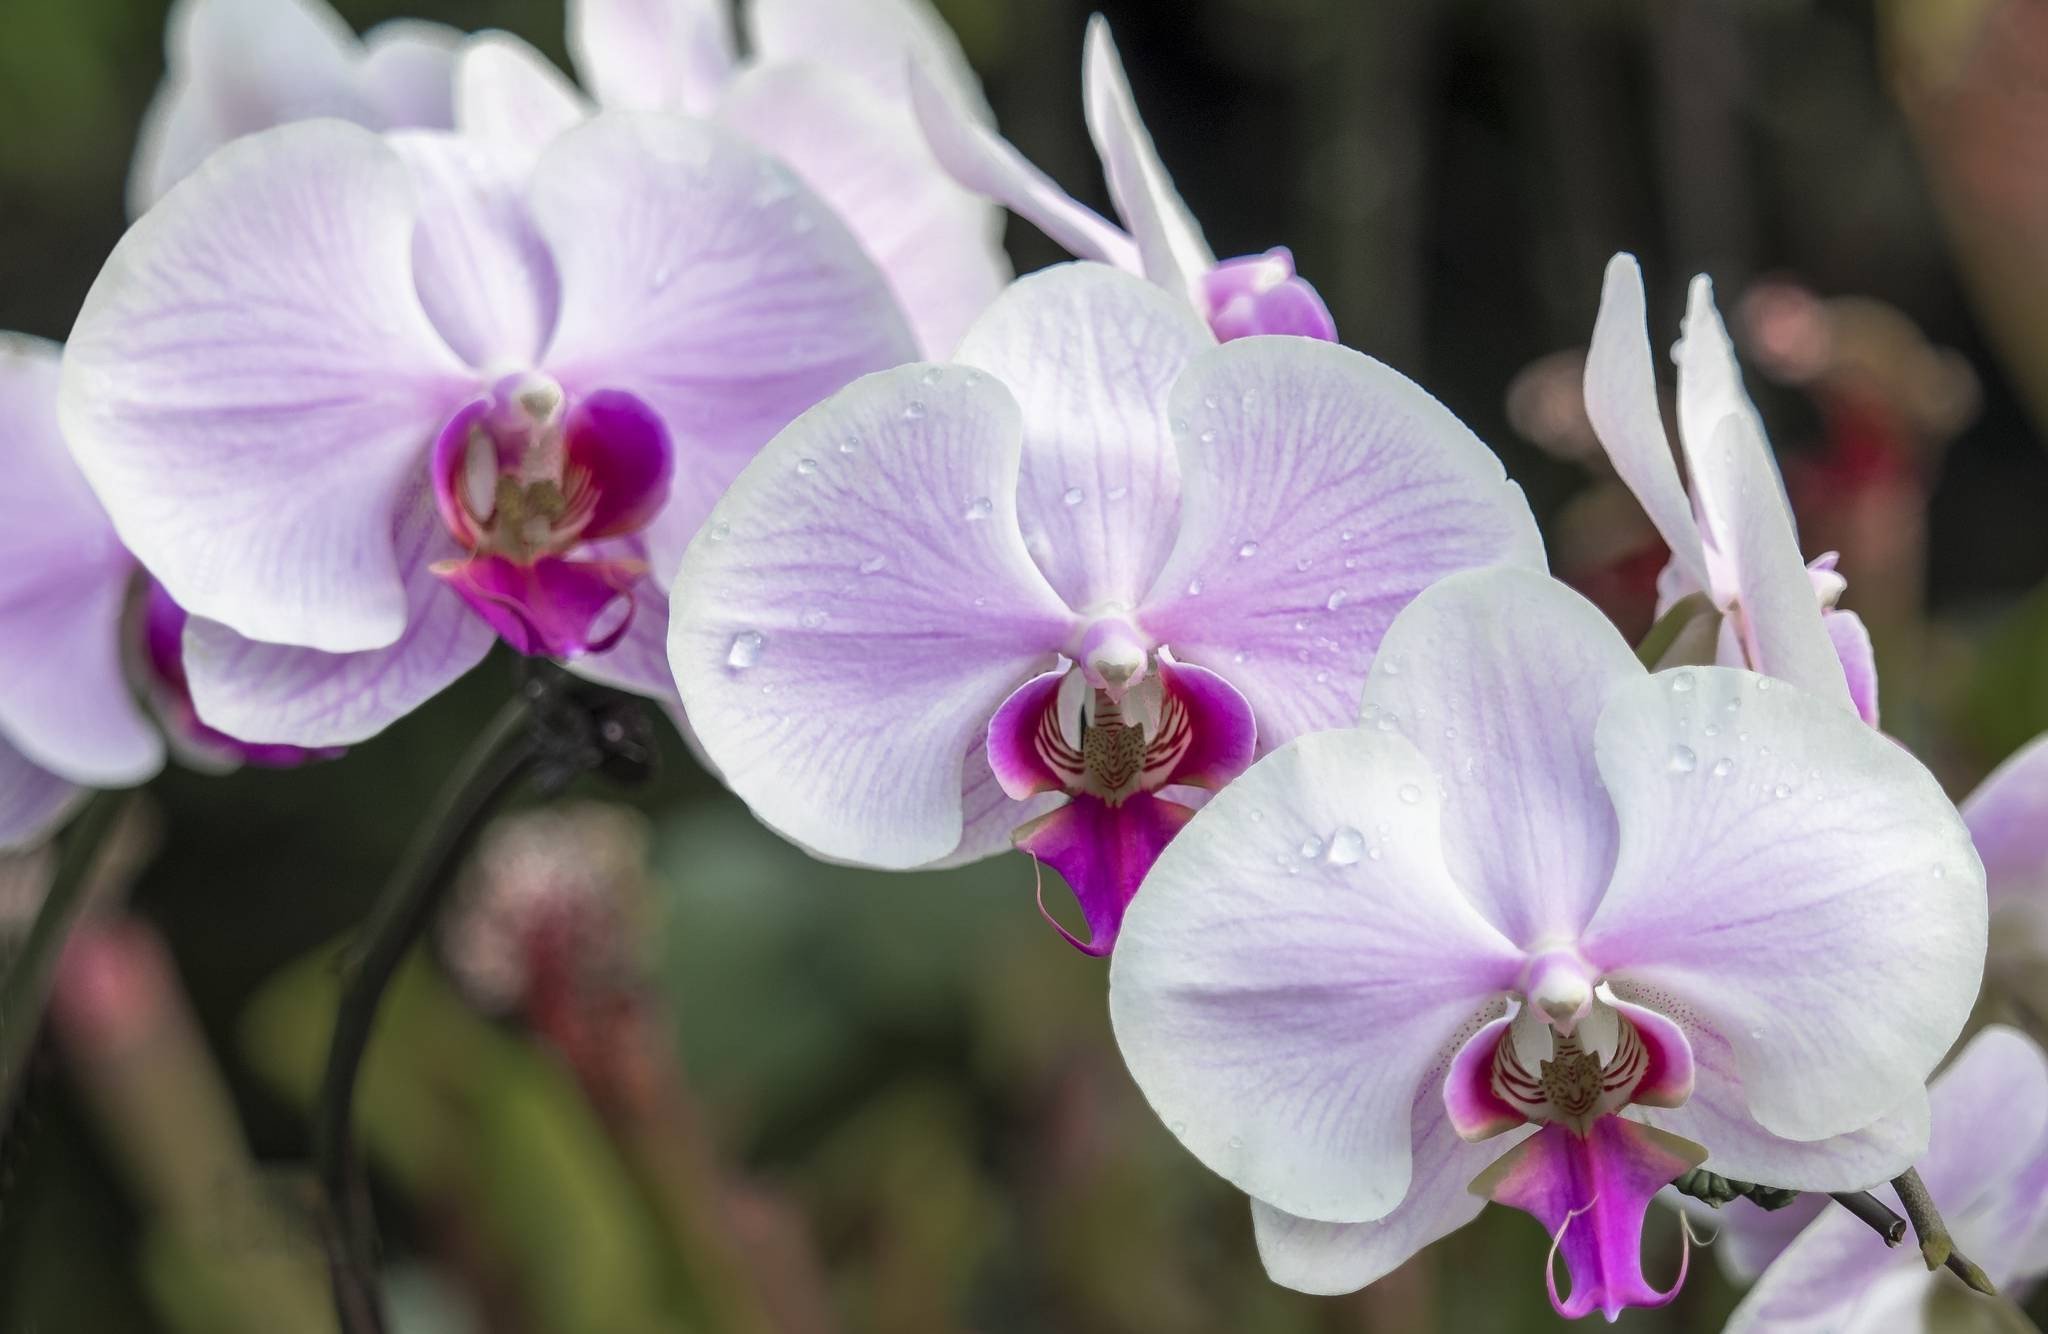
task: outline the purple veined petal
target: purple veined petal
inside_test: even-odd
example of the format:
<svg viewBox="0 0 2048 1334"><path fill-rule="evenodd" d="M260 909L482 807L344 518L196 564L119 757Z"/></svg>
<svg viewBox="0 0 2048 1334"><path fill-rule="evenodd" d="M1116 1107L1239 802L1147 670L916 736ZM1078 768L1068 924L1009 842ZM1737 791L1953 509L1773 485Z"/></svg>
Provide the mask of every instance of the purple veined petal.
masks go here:
<svg viewBox="0 0 2048 1334"><path fill-rule="evenodd" d="M1070 944L1085 954L1102 958L1113 950L1125 912L1161 851L1195 814L1191 808L1142 791L1113 806L1096 796L1082 794L1014 831L1017 848L1058 871L1070 886L1090 935L1083 941L1040 905L1048 923Z"/></svg>
<svg viewBox="0 0 2048 1334"><path fill-rule="evenodd" d="M342 756L346 748L244 743L200 721L193 704L184 659L184 635L191 618L156 581L150 579L143 594L141 612L145 695L177 758L188 767L205 772L226 770L244 764L267 768L289 768Z"/></svg>
<svg viewBox="0 0 2048 1334"><path fill-rule="evenodd" d="M154 774L164 760L161 739L131 699L121 649L127 591L135 566L65 446L57 420L61 352L55 344L18 335L0 335L0 451L14 502L0 531L0 731L33 762L72 781L93 786L126 786Z"/></svg>
<svg viewBox="0 0 2048 1334"><path fill-rule="evenodd" d="M1332 1222L1372 1221L1390 1215L1410 1190L1413 1108L1422 1091L1437 1099L1448 1055L1514 982L1522 956L1466 900L1444 865L1436 781L1423 757L1401 737L1355 729L1309 734L1269 755L1224 788L1166 848L1126 915L1111 966L1110 1011L1123 1058L1154 1109L1191 1153L1242 1190L1289 1214Z"/></svg>
<svg viewBox="0 0 2048 1334"><path fill-rule="evenodd" d="M573 405L564 426L564 444L569 467L587 472L599 495L582 533L585 539L594 540L634 533L646 525L668 500L674 472L674 453L661 418L648 406L630 394L615 390L599 390Z"/></svg>
<svg viewBox="0 0 2048 1334"><path fill-rule="evenodd" d="M567 41L574 68L603 105L625 109L677 110L700 116L710 114L731 77L736 60L730 0L569 0Z"/></svg>
<svg viewBox="0 0 2048 1334"><path fill-rule="evenodd" d="M743 470L687 553L672 593L670 657L686 708L709 755L757 816L786 836L829 857L901 869L948 857L962 841L963 761L1010 690L1050 662L1077 625L1026 553L1014 516L1020 429L1017 406L1000 384L973 370L912 365L866 377L796 421Z"/></svg>
<svg viewBox="0 0 2048 1334"><path fill-rule="evenodd" d="M1317 1222L1291 1215L1255 1198L1251 1202L1257 1249L1271 1279L1289 1288L1321 1296L1352 1292L1384 1277L1426 1246L1466 1225L1482 1210L1486 1202L1468 1189L1472 1180L1516 1141L1497 1139L1481 1144L1464 1143L1451 1128L1435 1089L1426 1085L1416 1098L1412 1124L1413 1168L1409 1190L1396 1209L1378 1222L1351 1224Z"/></svg>
<svg viewBox="0 0 2048 1334"><path fill-rule="evenodd" d="M353 32L324 0L178 0L166 20L166 77L145 114L128 185L130 213L138 217L220 146L245 135L298 120L330 116L374 126L381 119L360 86L356 66L360 52Z"/></svg>
<svg viewBox="0 0 2048 1334"><path fill-rule="evenodd" d="M784 168L719 129L674 117L608 112L557 139L536 170L530 203L561 274L561 311L545 365L573 394L608 388L633 392L662 416L679 460L673 502L647 534L650 566L665 581L719 492L770 437L808 408L863 373L910 360L915 345L884 277L830 210Z"/></svg>
<svg viewBox="0 0 2048 1334"><path fill-rule="evenodd" d="M481 661L496 639L491 629L431 571L434 563L462 555L444 528L425 488L415 487L384 520L404 573L408 612L403 634L393 645L342 655L254 641L195 616L186 624L183 661L196 711L202 722L243 742L318 747L345 746L370 738L429 699Z"/></svg>
<svg viewBox="0 0 2048 1334"><path fill-rule="evenodd" d="M1683 1033L1694 1064L1694 1091L1679 1108L1637 1106L1629 1115L1709 1148L1708 1170L1739 1180L1812 1191L1859 1189L1895 1176L1914 1161L1927 1144L1928 1110L1924 1088L1913 1090L1898 1104L1856 1131L1816 1141L1797 1141L1776 1136L1758 1124L1748 1108L1747 1094L1729 1041L1683 1003L1654 990L1620 984L1615 992L1669 1017Z"/></svg>
<svg viewBox="0 0 2048 1334"><path fill-rule="evenodd" d="M887 276L927 359L949 357L964 332L1009 280L1012 271L1002 247L1000 218L989 205L957 184L931 156L905 103L884 101L851 75L815 64L778 63L752 68L734 81L717 118L784 162L832 207Z"/></svg>
<svg viewBox="0 0 2048 1334"><path fill-rule="evenodd" d="M1861 718L1872 727L1879 726L1879 686L1873 644L1867 628L1859 615L1852 611L1829 609L1823 613L1823 624L1835 653L1853 704Z"/></svg>
<svg viewBox="0 0 2048 1334"><path fill-rule="evenodd" d="M988 767L997 784L1012 801L1022 801L1039 794L1064 791L1065 780L1046 763L1033 742L1049 709L1053 707L1071 670L1064 658L1058 665L1027 680L1008 696L992 715L988 728L987 755Z"/></svg>
<svg viewBox="0 0 2048 1334"><path fill-rule="evenodd" d="M1961 803L1961 812L1985 869L1991 905L1995 912L2009 904L2039 915L2048 915L2048 734L2041 735L2007 758Z"/></svg>
<svg viewBox="0 0 2048 1334"><path fill-rule="evenodd" d="M469 366L533 366L554 324L561 297L554 263L526 208L524 166L491 152L465 135L438 131L406 131L387 135L387 142L409 167L420 206L413 245L413 275L422 305L447 344Z"/></svg>
<svg viewBox="0 0 2048 1334"><path fill-rule="evenodd" d="M419 483L432 433L475 385L421 308L412 280L413 191L405 164L371 132L326 120L282 127L232 143L140 220L119 243L85 301L66 352L59 402L64 435L127 546L187 610L254 638L342 652L390 645L406 627L405 585L391 543L390 515L402 490Z"/></svg>
<svg viewBox="0 0 2048 1334"><path fill-rule="evenodd" d="M1256 757L1258 736L1252 710L1244 696L1223 677L1200 666L1175 661L1163 652L1157 669L1166 691L1182 704L1192 735L1189 747L1166 778L1168 784L1218 790L1243 772Z"/></svg>
<svg viewBox="0 0 2048 1334"><path fill-rule="evenodd" d="M1561 1251L1570 1274L1571 1292L1561 1300L1552 1274L1546 1273L1551 1301L1560 1316L1575 1320L1598 1310L1612 1323L1626 1307L1655 1308L1671 1302L1684 1280L1685 1264L1668 1290L1654 1289L1641 1271L1641 1231L1650 1202L1660 1188L1702 1162L1706 1154L1697 1144L1613 1114L1596 1120L1584 1138L1562 1123L1549 1123L1489 1167L1472 1185L1495 1201L1531 1213L1554 1240L1547 1270Z"/></svg>
<svg viewBox="0 0 2048 1334"><path fill-rule="evenodd" d="M1099 264L1073 263L1040 270L1013 283L969 330L957 358L994 374L1015 394L1024 412L1025 449L1018 507L1027 545L1053 586L1072 606L1133 605L1152 583L1174 542L1181 484L1167 406L1176 380L1199 352L1214 345L1212 335L1187 305L1142 280Z"/></svg>
<svg viewBox="0 0 2048 1334"><path fill-rule="evenodd" d="M358 75L364 96L376 111L381 128L447 129L456 126L454 94L455 62L465 35L459 30L440 23L406 19L384 21L364 33Z"/></svg>
<svg viewBox="0 0 2048 1334"><path fill-rule="evenodd" d="M592 109L585 99L547 59L523 40L504 32L486 31L467 38L457 54L453 71L455 125L464 136L485 145L512 169L525 172L553 140L587 118Z"/></svg>
<svg viewBox="0 0 2048 1334"><path fill-rule="evenodd" d="M544 556L521 562L496 554L480 554L434 564L433 568L515 652L566 660L607 651L628 631L635 612L635 591L645 580L645 564Z"/></svg>
<svg viewBox="0 0 2048 1334"><path fill-rule="evenodd" d="M1528 1119L1493 1089L1494 1066L1500 1043L1508 1037L1513 1018L1504 1016L1488 1023L1459 1047L1448 1068L1443 1089L1443 1112L1460 1139L1478 1144L1528 1123Z"/></svg>
<svg viewBox="0 0 2048 1334"><path fill-rule="evenodd" d="M991 126L994 120L973 70L953 33L928 0L751 0L744 8L750 48L757 63L810 62L852 75L883 99L898 103L906 97L906 73L913 66L925 70L946 98L975 122Z"/></svg>
<svg viewBox="0 0 2048 1334"><path fill-rule="evenodd" d="M954 851L925 865L930 868L944 868L970 864L1014 849L1013 831L1052 810L1065 800L1064 793L1042 793L1020 802L1008 796L991 771L986 741L977 734L970 742L962 784L963 832ZM1014 858L1008 863L1019 868L1018 879L1020 887L1030 875L1024 858ZM1169 790L1166 795L1178 799L1180 794Z"/></svg>
<svg viewBox="0 0 2048 1334"><path fill-rule="evenodd" d="M32 847L57 828L86 792L33 763L0 735L0 852Z"/></svg>
<svg viewBox="0 0 2048 1334"><path fill-rule="evenodd" d="M924 67L913 65L909 74L912 105L928 147L947 173L964 187L1003 204L1077 258L1102 262L1137 276L1143 276L1142 260L1132 239L1089 207L1077 202L1005 140L950 101Z"/></svg>
<svg viewBox="0 0 2048 1334"><path fill-rule="evenodd" d="M1446 855L1457 881L1509 938L1528 945L1545 934L1572 935L1588 919L1613 867L1616 827L1592 757L1593 726L1611 690L1642 673L1627 645L1593 606L1563 586L1530 571L1503 569L1455 575L1431 587L1394 621L1364 692L1366 725L1405 733L1445 782Z"/></svg>
<svg viewBox="0 0 2048 1334"><path fill-rule="evenodd" d="M1732 413L1722 418L1711 441L1691 454L1696 488L1725 498L1716 541L1733 566L1737 610L1724 625L1734 627L1750 668L1791 683L1812 696L1855 711L1834 642L1829 637L1765 438L1754 427L1753 416Z"/></svg>
<svg viewBox="0 0 2048 1334"><path fill-rule="evenodd" d="M1175 441L1183 475L1181 520L1173 549L1139 608L1140 623L1182 657L1221 672L1252 701L1265 747L1354 719L1366 672L1394 616L1428 585L1450 572L1499 563L1543 568L1541 540L1520 489L1506 479L1498 459L1444 407L1413 382L1356 351L1307 339L1274 337L1237 340L1195 358L1172 391L1171 418L1186 426Z"/></svg>
<svg viewBox="0 0 2048 1334"><path fill-rule="evenodd" d="M1607 264L1599 309L1584 370L1583 393L1587 415L1615 471L1629 488L1672 553L1672 562L1694 590L1711 587L1698 524L1672 451L1659 402L1640 268L1632 254L1618 253Z"/></svg>
<svg viewBox="0 0 2048 1334"><path fill-rule="evenodd" d="M1672 353L1677 366L1677 410L1680 440L1686 455L1693 503L1708 543L1728 553L1741 510L1765 507L1774 496L1748 490L1748 474L1716 469L1700 455L1714 444L1726 418L1736 416L1761 445L1776 501L1789 514L1761 418L1743 386L1733 346L1714 301L1712 280L1702 273L1692 280L1681 336Z"/></svg>
<svg viewBox="0 0 2048 1334"><path fill-rule="evenodd" d="M1217 262L1194 219L1175 190L1138 112L1106 20L1098 14L1090 19L1084 49L1084 107L1090 135L1101 158L1111 196L1140 253L1145 276L1189 302L1198 298L1198 282Z"/></svg>
<svg viewBox="0 0 2048 1334"><path fill-rule="evenodd" d="M1940 1204L1958 1244L2002 1288L2033 1276L2041 1259L2025 1255L2025 1232L1999 1216L1994 1200L2012 1196L2041 1161L2048 1124L2048 1067L2036 1045L2013 1030L1994 1025L1978 1035L1932 1085L1933 1133L1920 1174ZM1876 1331L1915 1328L1898 1320L1901 1311L1913 1311L1932 1283L1915 1252L1872 1245L1867 1228L1841 1211L1825 1211L1775 1260L1733 1315L1728 1329L1739 1334L1833 1334L1837 1330ZM2023 1212L2038 1212L2041 1204L2037 1183ZM1896 1283L1904 1291L1884 1292Z"/></svg>
<svg viewBox="0 0 2048 1334"><path fill-rule="evenodd" d="M1983 967L1987 923L1983 872L1962 822L1932 776L1911 756L1848 711L1772 680L1725 667L1666 671L1617 686L1599 720L1594 751L1622 833L1613 879L1580 941L1581 953L1611 980L1653 988L1667 999L1634 998L1676 1019L1686 1009L1729 1041L1749 1112L1764 1129L1789 1139L1816 1140L1860 1129L1911 1096L1960 1031L1975 998ZM1865 985L1875 975L1895 979L1889 987Z"/></svg>

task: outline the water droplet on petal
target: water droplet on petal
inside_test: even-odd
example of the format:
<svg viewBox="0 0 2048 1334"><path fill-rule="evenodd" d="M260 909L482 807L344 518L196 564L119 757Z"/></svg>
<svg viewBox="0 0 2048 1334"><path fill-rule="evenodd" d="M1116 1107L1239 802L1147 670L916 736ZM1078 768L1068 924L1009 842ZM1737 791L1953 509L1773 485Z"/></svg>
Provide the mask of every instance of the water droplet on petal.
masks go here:
<svg viewBox="0 0 2048 1334"><path fill-rule="evenodd" d="M1239 1136L1231 1136L1228 1141L1229 1148L1234 1151L1243 1149L1243 1139Z"/></svg>
<svg viewBox="0 0 2048 1334"><path fill-rule="evenodd" d="M1299 849L1300 855L1304 858L1312 859L1321 855L1324 849L1324 845L1321 839L1312 836L1302 842Z"/></svg>
<svg viewBox="0 0 2048 1334"><path fill-rule="evenodd" d="M1295 567L1298 571L1305 571L1310 568L1313 562L1311 557L1305 556L1296 558Z"/></svg>
<svg viewBox="0 0 2048 1334"><path fill-rule="evenodd" d="M1334 865L1351 865L1358 862L1364 851L1364 836L1359 830L1347 826L1338 828L1330 837L1327 850L1327 860Z"/></svg>
<svg viewBox="0 0 2048 1334"><path fill-rule="evenodd" d="M859 449L859 442L855 439L849 438L839 442L838 451L843 455L851 455Z"/></svg>
<svg viewBox="0 0 2048 1334"><path fill-rule="evenodd" d="M977 497L966 506L963 512L963 517L969 521L977 521L987 519L992 514L993 508L991 499L987 497Z"/></svg>
<svg viewBox="0 0 2048 1334"><path fill-rule="evenodd" d="M728 667L737 670L744 670L753 666L758 661L766 639L760 632L748 630L736 634L730 644L726 660Z"/></svg>
<svg viewBox="0 0 2048 1334"><path fill-rule="evenodd" d="M1734 763L1732 759L1724 757L1715 762L1711 769L1713 777L1726 777L1733 771Z"/></svg>
<svg viewBox="0 0 2048 1334"><path fill-rule="evenodd" d="M1417 785L1412 783L1403 783L1398 790L1398 795L1401 801L1406 804L1416 804L1421 800L1422 794L1421 788Z"/></svg>
<svg viewBox="0 0 2048 1334"><path fill-rule="evenodd" d="M926 416L927 410L926 406L922 401L913 400L906 405L903 415L906 420L918 420Z"/></svg>
<svg viewBox="0 0 2048 1334"><path fill-rule="evenodd" d="M1083 491L1077 487L1070 487L1063 492L1062 501L1066 506L1071 507L1079 505L1085 497Z"/></svg>
<svg viewBox="0 0 2048 1334"><path fill-rule="evenodd" d="M878 554L864 559L859 563L859 571L864 574L871 574L879 571L886 565L886 558Z"/></svg>
<svg viewBox="0 0 2048 1334"><path fill-rule="evenodd" d="M1756 686L1759 692L1766 691L1771 688L1772 683L1771 678L1765 677L1759 677L1756 682Z"/></svg>
<svg viewBox="0 0 2048 1334"><path fill-rule="evenodd" d="M1381 861L1384 855L1382 848L1375 846L1368 851L1367 855L1370 860L1377 861Z"/></svg>
<svg viewBox="0 0 2048 1334"><path fill-rule="evenodd" d="M827 619L827 613L819 608L804 611L800 617L801 624L807 628L815 629L823 625Z"/></svg>
<svg viewBox="0 0 2048 1334"><path fill-rule="evenodd" d="M1259 545L1256 541L1246 540L1238 549L1238 556L1242 559L1248 559L1257 555L1259 550Z"/></svg>
<svg viewBox="0 0 2048 1334"><path fill-rule="evenodd" d="M720 521L711 525L707 533L708 539L713 542L723 542L730 536L730 524L724 521Z"/></svg>
<svg viewBox="0 0 2048 1334"><path fill-rule="evenodd" d="M814 475L817 471L819 466L817 460L813 458L806 457L799 459L796 465L796 470L799 475L807 476Z"/></svg>
<svg viewBox="0 0 2048 1334"><path fill-rule="evenodd" d="M1198 576L1190 579L1186 590L1189 595L1198 595L1202 592L1204 585L1204 581Z"/></svg>
<svg viewBox="0 0 2048 1334"><path fill-rule="evenodd" d="M1778 783L1772 790L1774 797L1781 800L1790 796L1793 790L1788 784L1782 783Z"/></svg>
<svg viewBox="0 0 2048 1334"><path fill-rule="evenodd" d="M1340 541L1344 543L1348 543L1354 540L1354 533L1348 529L1340 533Z"/></svg>
<svg viewBox="0 0 2048 1334"><path fill-rule="evenodd" d="M1670 753L1669 768L1676 773L1690 773L1695 769L1697 762L1696 754L1691 748L1683 745L1674 745Z"/></svg>
<svg viewBox="0 0 2048 1334"><path fill-rule="evenodd" d="M1379 663L1380 669L1384 675L1394 676L1400 674L1401 666L1398 655L1386 655Z"/></svg>
<svg viewBox="0 0 2048 1334"><path fill-rule="evenodd" d="M1105 493L1106 499L1113 502L1123 500L1128 494L1128 487L1121 485L1109 487Z"/></svg>
<svg viewBox="0 0 2048 1334"><path fill-rule="evenodd" d="M1672 677L1671 688L1674 693L1689 693L1694 689L1695 681L1693 674L1689 672L1681 672Z"/></svg>
<svg viewBox="0 0 2048 1334"><path fill-rule="evenodd" d="M921 382L928 386L934 386L940 383L945 375L942 368L934 366L926 370L920 377Z"/></svg>

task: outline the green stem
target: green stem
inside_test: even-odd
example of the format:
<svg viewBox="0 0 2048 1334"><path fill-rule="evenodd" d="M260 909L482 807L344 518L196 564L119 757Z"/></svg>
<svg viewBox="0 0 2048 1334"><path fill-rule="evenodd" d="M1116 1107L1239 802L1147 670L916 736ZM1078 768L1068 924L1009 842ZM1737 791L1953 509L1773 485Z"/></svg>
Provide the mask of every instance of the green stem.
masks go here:
<svg viewBox="0 0 2048 1334"><path fill-rule="evenodd" d="M4 1118L37 1032L58 958L87 901L92 869L129 793L122 791L94 792L61 835L60 856L49 888L24 942L0 980L0 1121Z"/></svg>
<svg viewBox="0 0 2048 1334"><path fill-rule="evenodd" d="M1913 1226L1925 1262L1930 1271L1946 1267L1968 1286L1981 1293L1996 1296L1997 1290L1983 1270L1957 1249L1929 1191L1915 1169L1910 1168L1892 1182Z"/></svg>
<svg viewBox="0 0 2048 1334"><path fill-rule="evenodd" d="M1638 658L1648 670L1656 671L1678 642L1681 635L1699 617L1715 613L1715 606L1705 593L1695 592L1677 601L1652 626L1636 649Z"/></svg>

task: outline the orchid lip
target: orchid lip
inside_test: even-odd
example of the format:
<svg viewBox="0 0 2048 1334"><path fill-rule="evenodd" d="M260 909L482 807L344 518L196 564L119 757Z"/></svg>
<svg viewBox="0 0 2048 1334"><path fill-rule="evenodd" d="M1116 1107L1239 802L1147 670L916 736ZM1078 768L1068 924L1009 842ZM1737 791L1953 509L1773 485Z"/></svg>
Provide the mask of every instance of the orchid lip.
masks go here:
<svg viewBox="0 0 2048 1334"><path fill-rule="evenodd" d="M1219 341L1264 334L1285 334L1336 342L1337 332L1327 307L1313 287L1296 274L1290 250L1277 246L1259 255L1238 257L1218 262L1197 280L1198 304Z"/></svg>

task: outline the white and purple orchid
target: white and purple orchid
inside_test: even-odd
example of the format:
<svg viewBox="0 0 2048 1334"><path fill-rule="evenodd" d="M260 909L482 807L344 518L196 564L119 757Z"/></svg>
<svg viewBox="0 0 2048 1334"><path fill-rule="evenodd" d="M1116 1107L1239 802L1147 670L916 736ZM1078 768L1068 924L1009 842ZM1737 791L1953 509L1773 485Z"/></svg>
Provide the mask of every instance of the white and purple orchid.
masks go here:
<svg viewBox="0 0 2048 1334"><path fill-rule="evenodd" d="M992 120L977 80L948 28L924 0L751 0L744 10L748 55L737 54L732 0L571 0L568 47L590 98L577 91L532 47L504 33L482 33L467 42L456 61L457 127L515 157L530 158L596 107L662 111L709 119L780 160L834 210L887 276L926 357L944 357L1010 277L997 211L953 182L928 150L911 111L907 75L911 64L933 71L945 104L973 124Z"/></svg>
<svg viewBox="0 0 2048 1334"><path fill-rule="evenodd" d="M963 186L1003 203L1078 258L1101 262L1147 279L1187 302L1221 340L1259 334L1292 334L1333 341L1338 337L1328 309L1313 287L1296 275L1291 254L1284 246L1219 262L1165 169L1140 116L1106 21L1099 15L1090 20L1083 49L1084 112L1122 229L1071 197L990 128L964 112L965 104L923 64L912 69L912 92L919 120L937 158Z"/></svg>
<svg viewBox="0 0 2048 1334"><path fill-rule="evenodd" d="M1524 499L1487 448L1423 389L1361 354L1316 340L1273 337L1217 345L1185 303L1105 265L1075 262L1021 279L968 331L953 366L909 366L860 381L786 430L740 475L688 552L677 587L670 646L677 682L700 741L727 781L767 824L823 856L896 869L985 857L1014 841L1067 876L1091 933L1082 949L1104 954L1148 865L1191 812L1186 789L1218 788L1265 747L1348 719L1384 627L1417 591L1447 572L1503 561L1541 567L1541 544Z"/></svg>
<svg viewBox="0 0 2048 1334"><path fill-rule="evenodd" d="M2006 1013L2048 1041L2048 735L2038 736L2002 763L1961 802L1961 811L1986 870L1991 926L1986 991L1991 1013Z"/></svg>
<svg viewBox="0 0 2048 1334"><path fill-rule="evenodd" d="M1836 704L1745 670L1702 666L1649 674L1594 606L1535 572L1499 569L1452 575L1421 594L1385 632L1356 728L1307 736L1267 757L1219 793L1164 852L1129 914L1111 969L1111 1016L1127 1064L1154 1108L1195 1156L1251 1195L1262 1256L1277 1281L1316 1293L1359 1288L1474 1216L1486 1195L1538 1217L1568 1264L1572 1290L1551 1300L1568 1317L1669 1300L1643 1276L1638 1251L1646 1204L1662 1185L1702 1161L1719 1174L1806 1190L1858 1190L1910 1166L1927 1142L1926 1077L1965 1023L1981 975L1986 931L1982 870L1954 808L1915 759Z"/></svg>
<svg viewBox="0 0 2048 1334"><path fill-rule="evenodd" d="M332 116L377 130L409 128L447 129L453 125L453 61L463 34L442 24L399 19L375 26L360 38L324 0L176 0L166 21L166 75L144 117L129 180L130 213L138 216L217 148L244 135L300 119Z"/></svg>
<svg viewBox="0 0 2048 1334"><path fill-rule="evenodd" d="M796 414L859 374L908 359L915 347L884 279L832 213L782 166L713 127L681 118L620 111L563 134L530 165L515 165L454 134L414 131L383 136L336 120L304 122L244 137L220 150L133 226L88 294L65 359L61 414L68 442L126 545L189 613L183 659L200 717L250 742L332 747L371 736L470 668L501 636L520 652L564 659L588 675L659 697L672 689L661 655L665 584L700 517L753 451Z"/></svg>
<svg viewBox="0 0 2048 1334"><path fill-rule="evenodd" d="M2048 1059L2036 1044L2013 1029L1995 1025L1978 1034L1930 1086L1931 1139L1919 1171L1958 1247L2003 1291L2023 1290L2048 1272ZM1845 1212L1812 1205L1816 1217L1782 1248L1726 1325L1726 1334L1941 1334L1959 1328L2031 1328L2014 1314L2009 1325L1969 1323L1971 1316L1988 1314L1981 1298L1942 1273L1929 1273L1915 1247L1887 1248L1865 1225ZM1774 1216L1738 1200L1726 1212L1730 1241L1755 1228L1772 1229Z"/></svg>
<svg viewBox="0 0 2048 1334"><path fill-rule="evenodd" d="M1663 425L1640 271L1632 255L1618 254L1609 262L1584 376L1584 401L1589 418L1618 475L1635 495L1672 554L1659 582L1659 616L1688 595L1702 592L1720 616L1713 654L1720 665L1745 667L1789 681L1822 698L1844 698L1873 726L1878 720L1877 679L1870 638L1859 617L1835 606L1847 583L1836 570L1835 552L1804 562L1791 514L1760 417L1742 386L1740 369L1706 275L1693 279L1681 340L1676 344L1678 437L1691 490L1682 479Z"/></svg>

